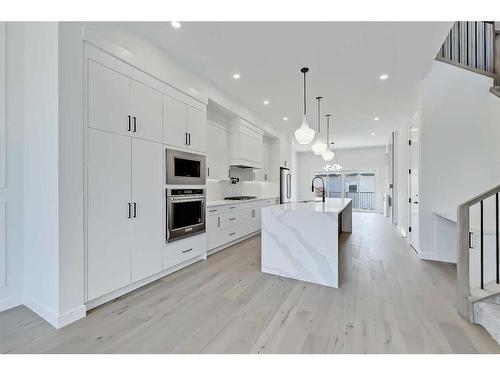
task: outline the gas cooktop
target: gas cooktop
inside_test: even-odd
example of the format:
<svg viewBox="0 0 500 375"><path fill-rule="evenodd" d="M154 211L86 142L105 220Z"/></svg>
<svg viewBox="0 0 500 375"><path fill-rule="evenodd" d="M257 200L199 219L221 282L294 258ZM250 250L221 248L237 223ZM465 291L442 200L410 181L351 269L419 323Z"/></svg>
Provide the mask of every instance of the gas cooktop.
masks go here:
<svg viewBox="0 0 500 375"><path fill-rule="evenodd" d="M223 198L226 200L248 200L257 199L257 197L255 196L231 196L233 197L229 197Z"/></svg>

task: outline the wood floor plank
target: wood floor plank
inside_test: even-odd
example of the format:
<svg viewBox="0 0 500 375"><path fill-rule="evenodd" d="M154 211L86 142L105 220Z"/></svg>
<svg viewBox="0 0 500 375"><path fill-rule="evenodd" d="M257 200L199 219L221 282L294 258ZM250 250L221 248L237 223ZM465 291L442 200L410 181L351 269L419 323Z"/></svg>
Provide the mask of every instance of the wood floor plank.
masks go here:
<svg viewBox="0 0 500 375"><path fill-rule="evenodd" d="M87 317L57 331L24 306L0 313L0 352L5 353L500 353L500 348L482 327L471 324L458 316L455 305L456 266L448 264L420 260L384 216L373 214L353 213L353 234L342 234L339 256L340 272L340 288L336 289L261 273L260 268L260 236L253 237L120 298L90 311Z"/></svg>

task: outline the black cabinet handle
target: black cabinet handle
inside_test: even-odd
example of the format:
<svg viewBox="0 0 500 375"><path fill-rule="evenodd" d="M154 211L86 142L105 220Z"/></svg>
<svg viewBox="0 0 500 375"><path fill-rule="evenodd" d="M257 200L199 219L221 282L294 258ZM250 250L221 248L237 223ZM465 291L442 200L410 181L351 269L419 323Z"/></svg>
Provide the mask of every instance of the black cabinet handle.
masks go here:
<svg viewBox="0 0 500 375"><path fill-rule="evenodd" d="M181 251L183 252L181 253L186 253L191 251L194 249L190 248L186 250Z"/></svg>
<svg viewBox="0 0 500 375"><path fill-rule="evenodd" d="M231 221L235 220L235 217L231 217L233 218L230 218L227 220Z"/></svg>
<svg viewBox="0 0 500 375"><path fill-rule="evenodd" d="M129 201L128 206L128 217L130 220L131 216L131 204Z"/></svg>
<svg viewBox="0 0 500 375"><path fill-rule="evenodd" d="M188 134L189 133L185 132L185 145L188 145Z"/></svg>
<svg viewBox="0 0 500 375"><path fill-rule="evenodd" d="M212 212L216 212L217 210L218 209L213 209L208 211L211 213Z"/></svg>
<svg viewBox="0 0 500 375"><path fill-rule="evenodd" d="M210 177L210 169L211 168L207 167L207 177Z"/></svg>
<svg viewBox="0 0 500 375"><path fill-rule="evenodd" d="M188 145L191 145L191 135L192 134L188 133Z"/></svg>
<svg viewBox="0 0 500 375"><path fill-rule="evenodd" d="M233 233L229 233L229 236L232 236L236 234L236 232L231 232Z"/></svg>
<svg viewBox="0 0 500 375"><path fill-rule="evenodd" d="M128 115L128 130L130 133L131 129L131 115Z"/></svg>
<svg viewBox="0 0 500 375"><path fill-rule="evenodd" d="M133 212L133 217L136 218L137 216L137 205L135 201L133 204L133 210L134 214Z"/></svg>
<svg viewBox="0 0 500 375"><path fill-rule="evenodd" d="M133 130L134 128L133 132L135 133L137 130L137 120L135 116L133 118L133 125L134 123Z"/></svg>
<svg viewBox="0 0 500 375"><path fill-rule="evenodd" d="M217 225L219 228L221 224L220 217L216 218L218 219L218 223Z"/></svg>

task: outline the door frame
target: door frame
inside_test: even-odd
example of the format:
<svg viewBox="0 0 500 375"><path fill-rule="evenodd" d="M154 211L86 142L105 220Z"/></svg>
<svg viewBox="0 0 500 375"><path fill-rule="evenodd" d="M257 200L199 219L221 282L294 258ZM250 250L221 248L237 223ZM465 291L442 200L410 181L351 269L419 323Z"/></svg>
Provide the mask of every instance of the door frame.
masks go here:
<svg viewBox="0 0 500 375"><path fill-rule="evenodd" d="M417 249L412 242L412 233L410 229L412 227L411 212L411 208L413 203L410 200L412 196L411 184L412 174L408 172L408 186L407 191L408 201L407 199L408 211L407 213L408 217L408 242L412 249L418 254L420 254L420 239L417 240L418 244ZM418 125L419 132L418 133L418 162L419 176L418 181L419 203L420 205L421 175L420 171L421 167L421 124L419 123L420 117L418 112L416 112L413 117L412 121L408 127L408 141L411 141L411 130L413 126ZM408 163L409 171L411 170L412 162L412 145L408 142ZM420 234L420 223L418 223L418 230ZM420 217L420 208L419 210L419 215L417 220L419 221Z"/></svg>

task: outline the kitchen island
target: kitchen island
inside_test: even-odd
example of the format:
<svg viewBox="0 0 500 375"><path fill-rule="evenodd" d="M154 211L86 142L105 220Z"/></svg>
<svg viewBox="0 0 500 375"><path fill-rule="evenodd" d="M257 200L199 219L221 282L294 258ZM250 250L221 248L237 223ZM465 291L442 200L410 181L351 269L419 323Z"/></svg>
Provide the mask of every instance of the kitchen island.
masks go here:
<svg viewBox="0 0 500 375"><path fill-rule="evenodd" d="M352 232L352 203L350 198L326 198L325 203L316 201L291 203L264 208L262 212L262 245L261 268L263 272L337 288L339 284L339 265L338 261L339 247L339 232Z"/></svg>

